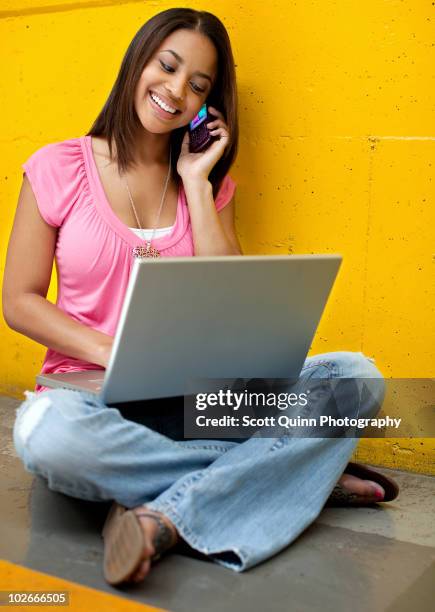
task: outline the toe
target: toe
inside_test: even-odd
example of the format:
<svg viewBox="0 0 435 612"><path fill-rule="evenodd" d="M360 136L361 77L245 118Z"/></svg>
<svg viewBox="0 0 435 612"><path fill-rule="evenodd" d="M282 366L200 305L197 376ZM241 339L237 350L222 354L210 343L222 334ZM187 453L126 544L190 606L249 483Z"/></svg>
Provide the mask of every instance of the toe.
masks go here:
<svg viewBox="0 0 435 612"><path fill-rule="evenodd" d="M380 501L385 497L385 490L376 482L368 480L364 480L349 474L343 474L339 481L342 486L349 491L358 495L364 498Z"/></svg>
<svg viewBox="0 0 435 612"><path fill-rule="evenodd" d="M377 483L373 481L366 480L362 482L368 483L365 485L369 487L369 491L367 494L375 497L377 501L381 501L385 496L385 491L382 486Z"/></svg>

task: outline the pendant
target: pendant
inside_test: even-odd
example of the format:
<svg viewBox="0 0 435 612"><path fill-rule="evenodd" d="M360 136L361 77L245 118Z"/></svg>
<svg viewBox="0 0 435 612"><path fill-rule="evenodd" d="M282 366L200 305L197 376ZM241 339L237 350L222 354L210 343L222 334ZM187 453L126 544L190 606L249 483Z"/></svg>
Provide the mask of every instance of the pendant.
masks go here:
<svg viewBox="0 0 435 612"><path fill-rule="evenodd" d="M148 243L145 247L141 246L133 247L132 252L133 257L138 258L160 258L160 252Z"/></svg>

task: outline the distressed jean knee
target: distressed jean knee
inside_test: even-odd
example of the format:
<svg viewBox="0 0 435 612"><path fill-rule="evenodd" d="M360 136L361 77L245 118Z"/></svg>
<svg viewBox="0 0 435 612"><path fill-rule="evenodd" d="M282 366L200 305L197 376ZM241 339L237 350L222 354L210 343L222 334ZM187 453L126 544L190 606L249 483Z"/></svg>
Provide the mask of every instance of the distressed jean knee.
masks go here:
<svg viewBox="0 0 435 612"><path fill-rule="evenodd" d="M16 417L13 429L13 440L15 449L18 455L28 469L34 469L28 447L30 439L35 429L40 426L48 409L51 404L51 400L42 393L40 394L27 391L25 393L27 399L20 405L16 411Z"/></svg>
<svg viewBox="0 0 435 612"><path fill-rule="evenodd" d="M331 402L321 409L332 416L336 415L342 417L357 418L355 417L373 418L381 409L385 395L385 379L375 364L373 358L366 357L362 352L339 351L324 357L329 359L334 376L323 383L331 398Z"/></svg>

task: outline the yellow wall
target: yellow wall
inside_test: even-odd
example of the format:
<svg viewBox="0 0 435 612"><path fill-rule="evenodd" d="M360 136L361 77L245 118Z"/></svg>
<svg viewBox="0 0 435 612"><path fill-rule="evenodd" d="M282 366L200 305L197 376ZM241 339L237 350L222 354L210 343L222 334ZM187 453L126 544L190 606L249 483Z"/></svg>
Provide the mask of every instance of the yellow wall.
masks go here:
<svg viewBox="0 0 435 612"><path fill-rule="evenodd" d="M228 27L236 59L240 93L241 147L233 175L238 182L237 226L245 253L342 253L344 262L309 354L338 350L356 350L374 357L385 377L429 377L434 375L433 308L433 225L435 135L433 129L435 7L431 1L415 0L341 0L337 1L227 0L191 2L185 5L215 12ZM89 0L4 0L0 2L0 34L3 62L0 94L2 119L0 192L2 216L1 231L2 268L21 179L21 165L33 151L47 143L83 135L100 110L113 83L126 47L141 24L158 11L182 4L178 2ZM3 321L0 330L2 346L0 392L20 397L23 388L32 388L46 349L7 329ZM363 441L358 452L363 460L434 473L435 440ZM55 302L55 281L48 296Z"/></svg>

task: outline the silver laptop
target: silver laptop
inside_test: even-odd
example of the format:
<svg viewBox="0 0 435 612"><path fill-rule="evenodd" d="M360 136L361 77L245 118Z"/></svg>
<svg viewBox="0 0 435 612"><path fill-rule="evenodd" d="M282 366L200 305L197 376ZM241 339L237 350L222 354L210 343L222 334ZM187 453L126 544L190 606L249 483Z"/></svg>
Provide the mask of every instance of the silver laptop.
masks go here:
<svg viewBox="0 0 435 612"><path fill-rule="evenodd" d="M202 391L193 382L200 379L273 378L298 378L342 260L340 255L281 255L275 256L257 256L183 257L135 260L116 332L110 361L106 370L92 370L83 372L39 375L36 380L40 385L88 391L99 395L106 404L179 396Z"/></svg>

